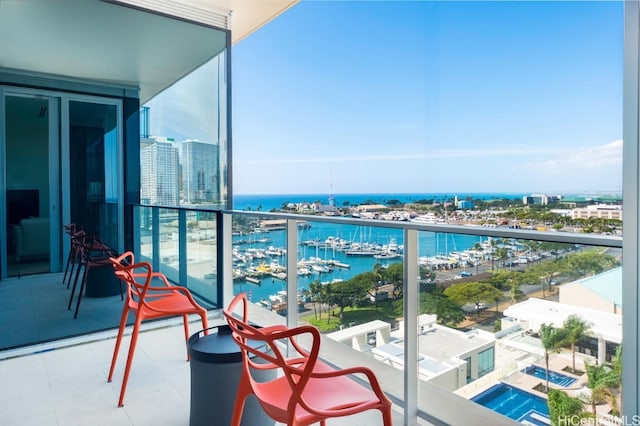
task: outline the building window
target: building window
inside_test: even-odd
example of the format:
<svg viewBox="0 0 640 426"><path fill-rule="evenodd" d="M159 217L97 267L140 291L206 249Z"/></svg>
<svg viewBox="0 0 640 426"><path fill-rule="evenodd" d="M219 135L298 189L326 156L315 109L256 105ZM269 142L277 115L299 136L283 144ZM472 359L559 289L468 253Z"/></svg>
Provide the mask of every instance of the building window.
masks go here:
<svg viewBox="0 0 640 426"><path fill-rule="evenodd" d="M478 378L483 376L489 373L494 370L495 356L493 347L490 348L478 353Z"/></svg>

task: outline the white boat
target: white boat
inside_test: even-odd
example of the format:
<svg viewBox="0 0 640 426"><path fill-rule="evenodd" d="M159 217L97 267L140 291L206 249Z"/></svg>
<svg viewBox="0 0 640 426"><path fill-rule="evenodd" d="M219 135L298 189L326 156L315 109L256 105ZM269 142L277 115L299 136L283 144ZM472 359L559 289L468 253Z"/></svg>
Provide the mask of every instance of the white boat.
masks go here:
<svg viewBox="0 0 640 426"><path fill-rule="evenodd" d="M328 267L321 264L317 264L317 263L312 265L312 270L317 272L320 273L326 273L330 272L330 269Z"/></svg>
<svg viewBox="0 0 640 426"><path fill-rule="evenodd" d="M311 274L311 272L308 268L304 267L298 267L297 270L297 274L303 276L307 276Z"/></svg>
<svg viewBox="0 0 640 426"><path fill-rule="evenodd" d="M384 253L379 253L372 256L376 259L382 260L383 259L391 259L399 257L401 257L401 255L396 253L386 252L382 252Z"/></svg>
<svg viewBox="0 0 640 426"><path fill-rule="evenodd" d="M433 213L426 213L428 214L419 215L409 220L411 222L419 223L424 224L436 224L437 222L437 218L435 214Z"/></svg>
<svg viewBox="0 0 640 426"><path fill-rule="evenodd" d="M260 281L259 279L252 276L245 276L245 280L252 283L260 285Z"/></svg>
<svg viewBox="0 0 640 426"><path fill-rule="evenodd" d="M284 280L286 280L286 273L282 272L273 272L272 271L271 276L277 279Z"/></svg>

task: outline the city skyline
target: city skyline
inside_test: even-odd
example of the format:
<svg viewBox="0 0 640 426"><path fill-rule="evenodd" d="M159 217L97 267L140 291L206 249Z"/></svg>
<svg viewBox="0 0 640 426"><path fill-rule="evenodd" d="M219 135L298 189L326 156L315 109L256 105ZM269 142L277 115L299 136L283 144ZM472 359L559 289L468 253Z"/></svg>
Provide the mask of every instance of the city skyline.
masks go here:
<svg viewBox="0 0 640 426"><path fill-rule="evenodd" d="M622 169L622 2L327 2L303 1L232 48L234 194L294 194L478 192L621 193Z"/></svg>
<svg viewBox="0 0 640 426"><path fill-rule="evenodd" d="M219 144L191 139L179 141L167 137L153 136L146 138L141 138L141 165L142 172L141 199L146 203L170 206L176 206L181 204L218 203L221 191L219 179Z"/></svg>

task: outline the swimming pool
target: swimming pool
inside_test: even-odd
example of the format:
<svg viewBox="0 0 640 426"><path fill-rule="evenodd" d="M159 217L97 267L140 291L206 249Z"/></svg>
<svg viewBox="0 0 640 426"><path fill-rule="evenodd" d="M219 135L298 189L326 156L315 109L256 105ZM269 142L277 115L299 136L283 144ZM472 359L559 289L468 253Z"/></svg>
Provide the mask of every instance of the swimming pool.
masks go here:
<svg viewBox="0 0 640 426"><path fill-rule="evenodd" d="M505 383L499 383L471 399L473 401L508 417L521 422L526 421L532 424L542 426L550 424L547 402L544 398L534 395Z"/></svg>
<svg viewBox="0 0 640 426"><path fill-rule="evenodd" d="M575 382L576 382L576 378L571 377L551 370L549 370L549 381L560 386L567 387ZM524 371L527 374L532 375L536 377L546 381L546 369L542 367L535 365L531 365L526 367Z"/></svg>

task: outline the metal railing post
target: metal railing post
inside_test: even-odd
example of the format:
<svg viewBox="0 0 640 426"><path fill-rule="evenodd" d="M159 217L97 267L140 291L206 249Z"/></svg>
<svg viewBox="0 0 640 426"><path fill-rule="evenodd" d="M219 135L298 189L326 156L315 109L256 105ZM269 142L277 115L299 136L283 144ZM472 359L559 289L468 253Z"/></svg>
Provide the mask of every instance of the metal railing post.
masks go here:
<svg viewBox="0 0 640 426"><path fill-rule="evenodd" d="M417 424L417 416L418 410L417 406L418 362L418 300L419 296L418 285L418 231L404 229L404 286L403 290L404 300L404 384L404 426Z"/></svg>

